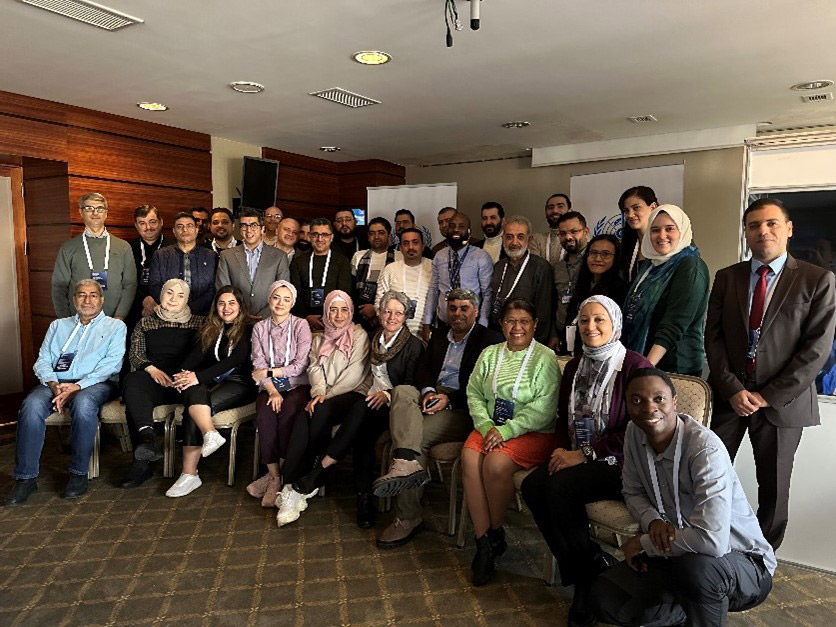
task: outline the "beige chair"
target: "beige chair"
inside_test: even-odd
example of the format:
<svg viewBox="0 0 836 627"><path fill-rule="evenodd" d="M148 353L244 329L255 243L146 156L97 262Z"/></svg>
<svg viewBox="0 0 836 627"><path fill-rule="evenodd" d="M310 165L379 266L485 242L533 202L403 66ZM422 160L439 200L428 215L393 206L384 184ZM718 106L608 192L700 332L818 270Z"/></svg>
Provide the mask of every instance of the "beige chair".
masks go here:
<svg viewBox="0 0 836 627"><path fill-rule="evenodd" d="M254 401L244 406L221 411L213 416L213 423L216 429L230 429L229 445L228 486L234 486L237 446L237 439L238 431L241 425L254 419L256 412L256 406ZM176 455L176 444L175 440L176 426L182 424L184 406L178 405L173 418L167 424L166 439L171 472L169 477L173 477L173 468Z"/></svg>
<svg viewBox="0 0 836 627"><path fill-rule="evenodd" d="M88 469L88 479L96 479L99 475L100 432L100 425L97 425L93 449L89 462ZM59 413L53 413L48 416L45 422L46 426L53 426L62 427L71 425L71 417L69 409L65 409ZM63 440L62 442L62 448L64 448Z"/></svg>

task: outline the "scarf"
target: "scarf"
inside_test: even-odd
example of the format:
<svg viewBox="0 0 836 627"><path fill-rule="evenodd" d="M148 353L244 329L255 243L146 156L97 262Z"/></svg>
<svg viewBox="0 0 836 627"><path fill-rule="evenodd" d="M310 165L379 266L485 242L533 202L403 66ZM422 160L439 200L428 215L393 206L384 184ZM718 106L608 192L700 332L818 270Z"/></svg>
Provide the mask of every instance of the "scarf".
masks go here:
<svg viewBox="0 0 836 627"><path fill-rule="evenodd" d="M364 291L369 275L371 264L371 258L373 250L369 249L359 258L356 274L356 293L362 295ZM395 258L395 252L394 248L389 248L386 253L386 258L384 263L384 267L394 262ZM373 296L370 301L365 304L371 304L375 301Z"/></svg>
<svg viewBox="0 0 836 627"><path fill-rule="evenodd" d="M398 354L409 341L411 334L402 326L398 331L391 346L386 350L385 345L381 343L383 335L383 328L379 329L375 334L371 343L371 363L374 365L379 365L387 362Z"/></svg>
<svg viewBox="0 0 836 627"><path fill-rule="evenodd" d="M325 328L322 341L318 351L319 363L323 364L328 357L336 351L342 352L347 359L349 358L354 337L354 325L352 321L354 313L353 302L348 294L340 290L331 290L324 300L322 321ZM344 327L336 328L330 320L329 311L330 306L336 299L346 302L349 308L349 322Z"/></svg>
<svg viewBox="0 0 836 627"><path fill-rule="evenodd" d="M583 353L572 383L572 391L570 396L568 422L573 449L577 449L574 426L574 420L588 416L593 419L595 428L593 440L605 430L608 424L612 393L616 377L616 372L621 370L626 350L620 340L622 328L622 313L616 302L606 296L596 295L585 299L578 310L582 312L584 307L591 303L597 303L605 308L612 324L613 330L612 337L603 346L591 347L583 343Z"/></svg>
<svg viewBox="0 0 836 627"><path fill-rule="evenodd" d="M658 266L665 263L692 244L692 230L690 220L681 208L675 205L665 204L654 209L648 219L648 226L641 243L641 252L645 259L651 260L653 266ZM669 253L662 255L655 250L651 242L651 229L654 221L659 214L665 212L676 225L680 233L680 239L675 248Z"/></svg>
<svg viewBox="0 0 836 627"><path fill-rule="evenodd" d="M284 280L273 281L269 287L268 292L268 298L273 295L276 289L283 287L289 290L291 294L292 299L291 308L295 306L297 298L297 290L295 286L288 281Z"/></svg>
<svg viewBox="0 0 836 627"><path fill-rule="evenodd" d="M192 315L188 302L190 289L187 283L180 279L170 279L163 284L161 291L162 295L169 287L180 287L185 293L185 302L181 309L174 311L163 309L161 305L157 305L154 310L160 319L167 322L183 324L189 321Z"/></svg>

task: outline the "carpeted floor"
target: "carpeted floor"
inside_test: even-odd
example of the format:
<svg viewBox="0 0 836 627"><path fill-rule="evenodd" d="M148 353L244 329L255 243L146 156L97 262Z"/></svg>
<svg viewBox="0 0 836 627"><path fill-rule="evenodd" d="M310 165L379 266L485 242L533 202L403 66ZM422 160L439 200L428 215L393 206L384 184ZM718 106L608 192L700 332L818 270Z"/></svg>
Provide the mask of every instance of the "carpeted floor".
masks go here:
<svg viewBox="0 0 836 627"><path fill-rule="evenodd" d="M112 439L103 439L101 477L91 483L91 492L78 502L68 502L58 496L66 480L67 456L61 452L53 429L48 430L38 491L24 507L0 507L0 625L121 625L126 624L227 625L565 625L571 590L543 585L544 547L529 515L513 511L508 514L509 550L501 560L495 581L481 590L468 583L474 542L461 551L446 533L446 489L434 482L427 490L427 530L403 548L384 552L375 547L376 532L357 529L354 523L354 498L350 488L350 465L343 464L325 498L315 498L299 522L278 530L274 510L265 510L243 491L251 473L252 433L242 428L236 487L226 487L227 447L201 463L204 485L189 497L168 500L163 494L173 481L159 475L135 491L114 487L130 460ZM733 625L826 625L836 623L836 578L781 565L769 600L758 608L730 618ZM0 495L4 498L12 486L13 445L0 446ZM379 530L392 514L383 514Z"/></svg>

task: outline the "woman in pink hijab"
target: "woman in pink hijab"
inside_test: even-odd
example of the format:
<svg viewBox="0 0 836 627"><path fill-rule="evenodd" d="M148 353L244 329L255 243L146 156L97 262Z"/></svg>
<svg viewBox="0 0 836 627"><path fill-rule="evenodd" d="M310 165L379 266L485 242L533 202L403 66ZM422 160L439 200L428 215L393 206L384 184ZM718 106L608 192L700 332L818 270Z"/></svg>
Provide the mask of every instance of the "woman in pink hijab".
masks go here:
<svg viewBox="0 0 836 627"><path fill-rule="evenodd" d="M311 346L308 374L311 387L311 399L304 411L296 417L283 470L285 485L275 502L279 507L277 523L282 526L298 519L307 506L307 501L326 481L329 469L347 454L363 422L365 411L362 403L371 385L369 338L360 325L353 324L354 307L351 297L341 290L332 290L325 299L323 310L324 333L314 337ZM331 429L338 424L339 428L331 439Z"/></svg>

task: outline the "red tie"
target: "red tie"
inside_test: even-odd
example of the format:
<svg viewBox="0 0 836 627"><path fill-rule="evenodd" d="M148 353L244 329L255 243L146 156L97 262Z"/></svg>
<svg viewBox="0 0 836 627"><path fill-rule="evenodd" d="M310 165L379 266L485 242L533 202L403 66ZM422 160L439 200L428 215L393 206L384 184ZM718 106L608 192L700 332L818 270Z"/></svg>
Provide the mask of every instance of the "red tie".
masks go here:
<svg viewBox="0 0 836 627"><path fill-rule="evenodd" d="M762 322L767 289L767 275L770 270L770 266L762 265L757 270L759 277L754 290L750 311L749 320L749 337L753 338L753 332L760 329ZM755 359L750 359L747 363L747 373L752 374L755 370Z"/></svg>

